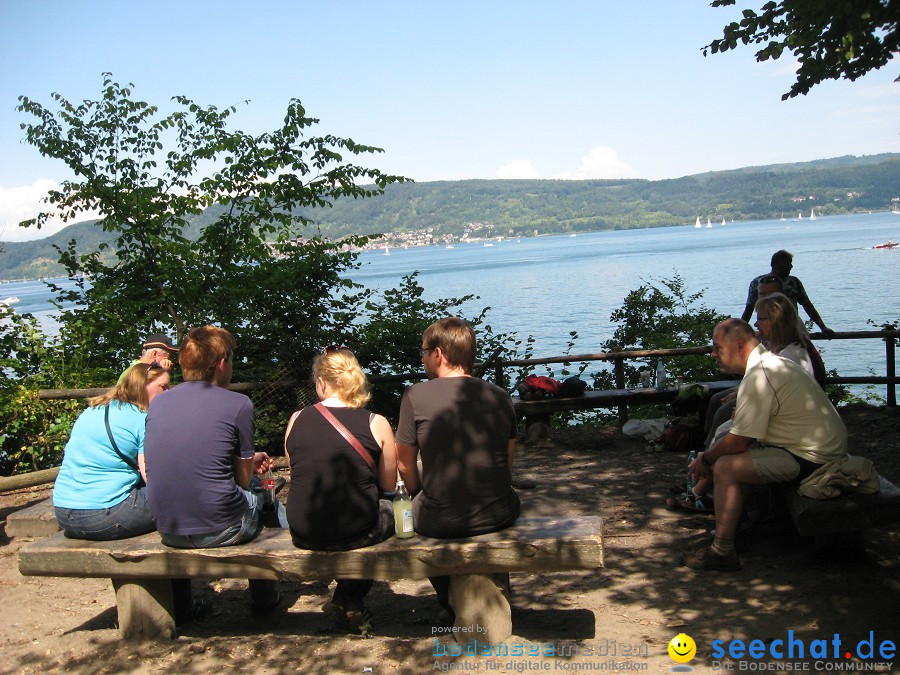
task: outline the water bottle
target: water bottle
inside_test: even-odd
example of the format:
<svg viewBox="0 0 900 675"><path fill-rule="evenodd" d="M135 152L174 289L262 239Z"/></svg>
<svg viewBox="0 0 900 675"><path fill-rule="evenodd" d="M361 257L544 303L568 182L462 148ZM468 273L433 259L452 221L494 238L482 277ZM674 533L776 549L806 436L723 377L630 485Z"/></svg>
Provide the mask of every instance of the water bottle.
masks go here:
<svg viewBox="0 0 900 675"><path fill-rule="evenodd" d="M663 359L659 359L656 370L656 383L657 389L662 390L666 388L666 373L663 361Z"/></svg>
<svg viewBox="0 0 900 675"><path fill-rule="evenodd" d="M687 493L688 497L694 501L696 508L700 509L704 509L703 499L699 496L695 496L693 489L696 484L691 475L689 466L697 457L697 453L695 450L691 450L688 457L688 467L686 483Z"/></svg>
<svg viewBox="0 0 900 675"><path fill-rule="evenodd" d="M696 483L691 476L690 469L688 468L686 482L686 490L689 496L693 494L692 490ZM688 467L690 467L690 465L697 457L697 452L694 450L690 450L688 458Z"/></svg>
<svg viewBox="0 0 900 675"><path fill-rule="evenodd" d="M397 538L403 539L413 537L415 533L414 530L412 506L412 500L405 486L405 482L401 480L397 482L396 493L393 499L393 507L395 523L395 533Z"/></svg>

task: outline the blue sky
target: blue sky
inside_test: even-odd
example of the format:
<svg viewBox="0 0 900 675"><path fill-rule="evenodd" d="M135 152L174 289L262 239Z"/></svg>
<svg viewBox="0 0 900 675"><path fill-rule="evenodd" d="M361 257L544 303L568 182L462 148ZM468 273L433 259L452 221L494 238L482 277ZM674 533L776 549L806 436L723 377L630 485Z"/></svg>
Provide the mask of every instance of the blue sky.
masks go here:
<svg viewBox="0 0 900 675"><path fill-rule="evenodd" d="M900 89L897 60L856 82L827 82L806 96L784 102L779 99L793 81L795 64L788 58L758 65L750 47L706 58L701 51L740 11L709 7L708 0L610 0L406 2L336 2L195 0L175 2L0 0L0 239L15 240L45 236L53 229L31 233L17 227L18 220L35 215L48 188L69 177L65 167L24 144L19 124L29 118L15 110L19 94L49 105L54 91L73 101L98 98L104 70L121 83L135 83L134 96L166 109L171 95L182 94L201 104L225 106L242 102L234 127L257 133L278 127L290 98L300 98L310 115L321 120L320 130L386 149L369 164L422 181L476 178L666 178L745 166L900 151ZM762 0L738 0L738 6L760 7Z"/></svg>

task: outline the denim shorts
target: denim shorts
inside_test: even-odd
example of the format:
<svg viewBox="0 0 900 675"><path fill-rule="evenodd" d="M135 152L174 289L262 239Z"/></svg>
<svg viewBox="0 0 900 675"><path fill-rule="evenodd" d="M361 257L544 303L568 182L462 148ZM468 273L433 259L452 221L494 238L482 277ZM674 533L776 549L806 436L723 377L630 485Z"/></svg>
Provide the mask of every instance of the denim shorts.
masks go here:
<svg viewBox="0 0 900 675"><path fill-rule="evenodd" d="M55 506L56 519L65 536L69 538L103 541L127 538L147 533L156 530L156 525L150 511L146 496L146 487L134 488L123 501L112 507L101 509L74 509Z"/></svg>

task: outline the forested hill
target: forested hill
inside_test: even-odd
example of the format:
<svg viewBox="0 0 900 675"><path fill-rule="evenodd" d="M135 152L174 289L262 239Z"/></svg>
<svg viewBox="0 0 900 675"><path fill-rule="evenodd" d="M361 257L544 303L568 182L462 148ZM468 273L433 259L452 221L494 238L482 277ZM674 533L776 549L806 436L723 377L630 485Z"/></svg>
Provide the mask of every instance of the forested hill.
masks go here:
<svg viewBox="0 0 900 675"><path fill-rule="evenodd" d="M304 213L316 222L322 235L334 238L351 234L402 233L430 228L432 237L460 237L468 223L488 224L496 235L511 236L681 225L710 218L713 222L793 217L802 210L807 217L813 207L819 215L899 208L895 198L900 197L900 153L860 157L850 156L804 163L774 165L700 174L676 179L653 181L636 179L571 181L555 180L477 180L398 184L389 187L383 195L372 199L339 201L334 207ZM74 237L78 250L93 250L99 241L112 239L92 223L78 223L46 239L21 243L3 242L0 257L0 279L60 276L63 272L53 245L64 247ZM214 207L203 214L191 225L194 235L217 215Z"/></svg>
<svg viewBox="0 0 900 675"><path fill-rule="evenodd" d="M819 215L898 208L890 199L900 196L900 154L893 153L860 158L846 157L811 162L713 172L669 180L476 180L393 185L377 199L342 202L314 216L324 233L332 236L356 233L381 233L435 227L435 234L461 234L465 223L477 222L493 224L496 234L526 236L534 234L561 233L693 224L695 219L758 220L792 215L814 208Z"/></svg>

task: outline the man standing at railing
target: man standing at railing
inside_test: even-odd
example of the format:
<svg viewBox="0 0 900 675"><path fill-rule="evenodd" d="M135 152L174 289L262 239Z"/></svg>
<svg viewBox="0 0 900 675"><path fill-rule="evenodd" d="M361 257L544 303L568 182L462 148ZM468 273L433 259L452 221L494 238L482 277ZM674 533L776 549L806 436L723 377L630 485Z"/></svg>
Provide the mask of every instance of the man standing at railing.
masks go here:
<svg viewBox="0 0 900 675"><path fill-rule="evenodd" d="M812 320L826 336L833 335L834 331L827 327L812 302L809 298L802 283L797 277L790 275L792 268L792 254L785 250L779 250L770 258L771 269L770 273L758 276L752 280L749 286L747 299L744 311L741 318L745 321L749 321L755 308L755 304L761 295L760 284L765 282L767 277L776 276L780 282L781 287L779 290L792 300L796 309L798 304L802 306Z"/></svg>
<svg viewBox="0 0 900 675"><path fill-rule="evenodd" d="M464 320L448 317L432 324L425 330L420 350L428 381L411 385L402 398L396 439L399 471L411 494L416 494L413 505L415 530L422 535L439 538L466 537L501 530L513 524L520 514L520 502L511 484L511 470L515 453L517 421L509 393L495 385L471 376L476 353L475 332ZM432 578L440 605L453 617L448 601L449 577ZM421 451L422 475L418 472L417 459Z"/></svg>
<svg viewBox="0 0 900 675"><path fill-rule="evenodd" d="M743 505L742 486L803 480L824 464L845 458L847 454L847 432L842 420L822 389L800 365L766 351L748 323L738 319L729 319L717 325L713 334L713 356L724 373L744 374L738 389L734 419L730 430L688 466L694 480L713 477L716 525L714 542L706 549L685 552L682 562L689 567L702 570L734 571L742 567L734 547L735 536Z"/></svg>

